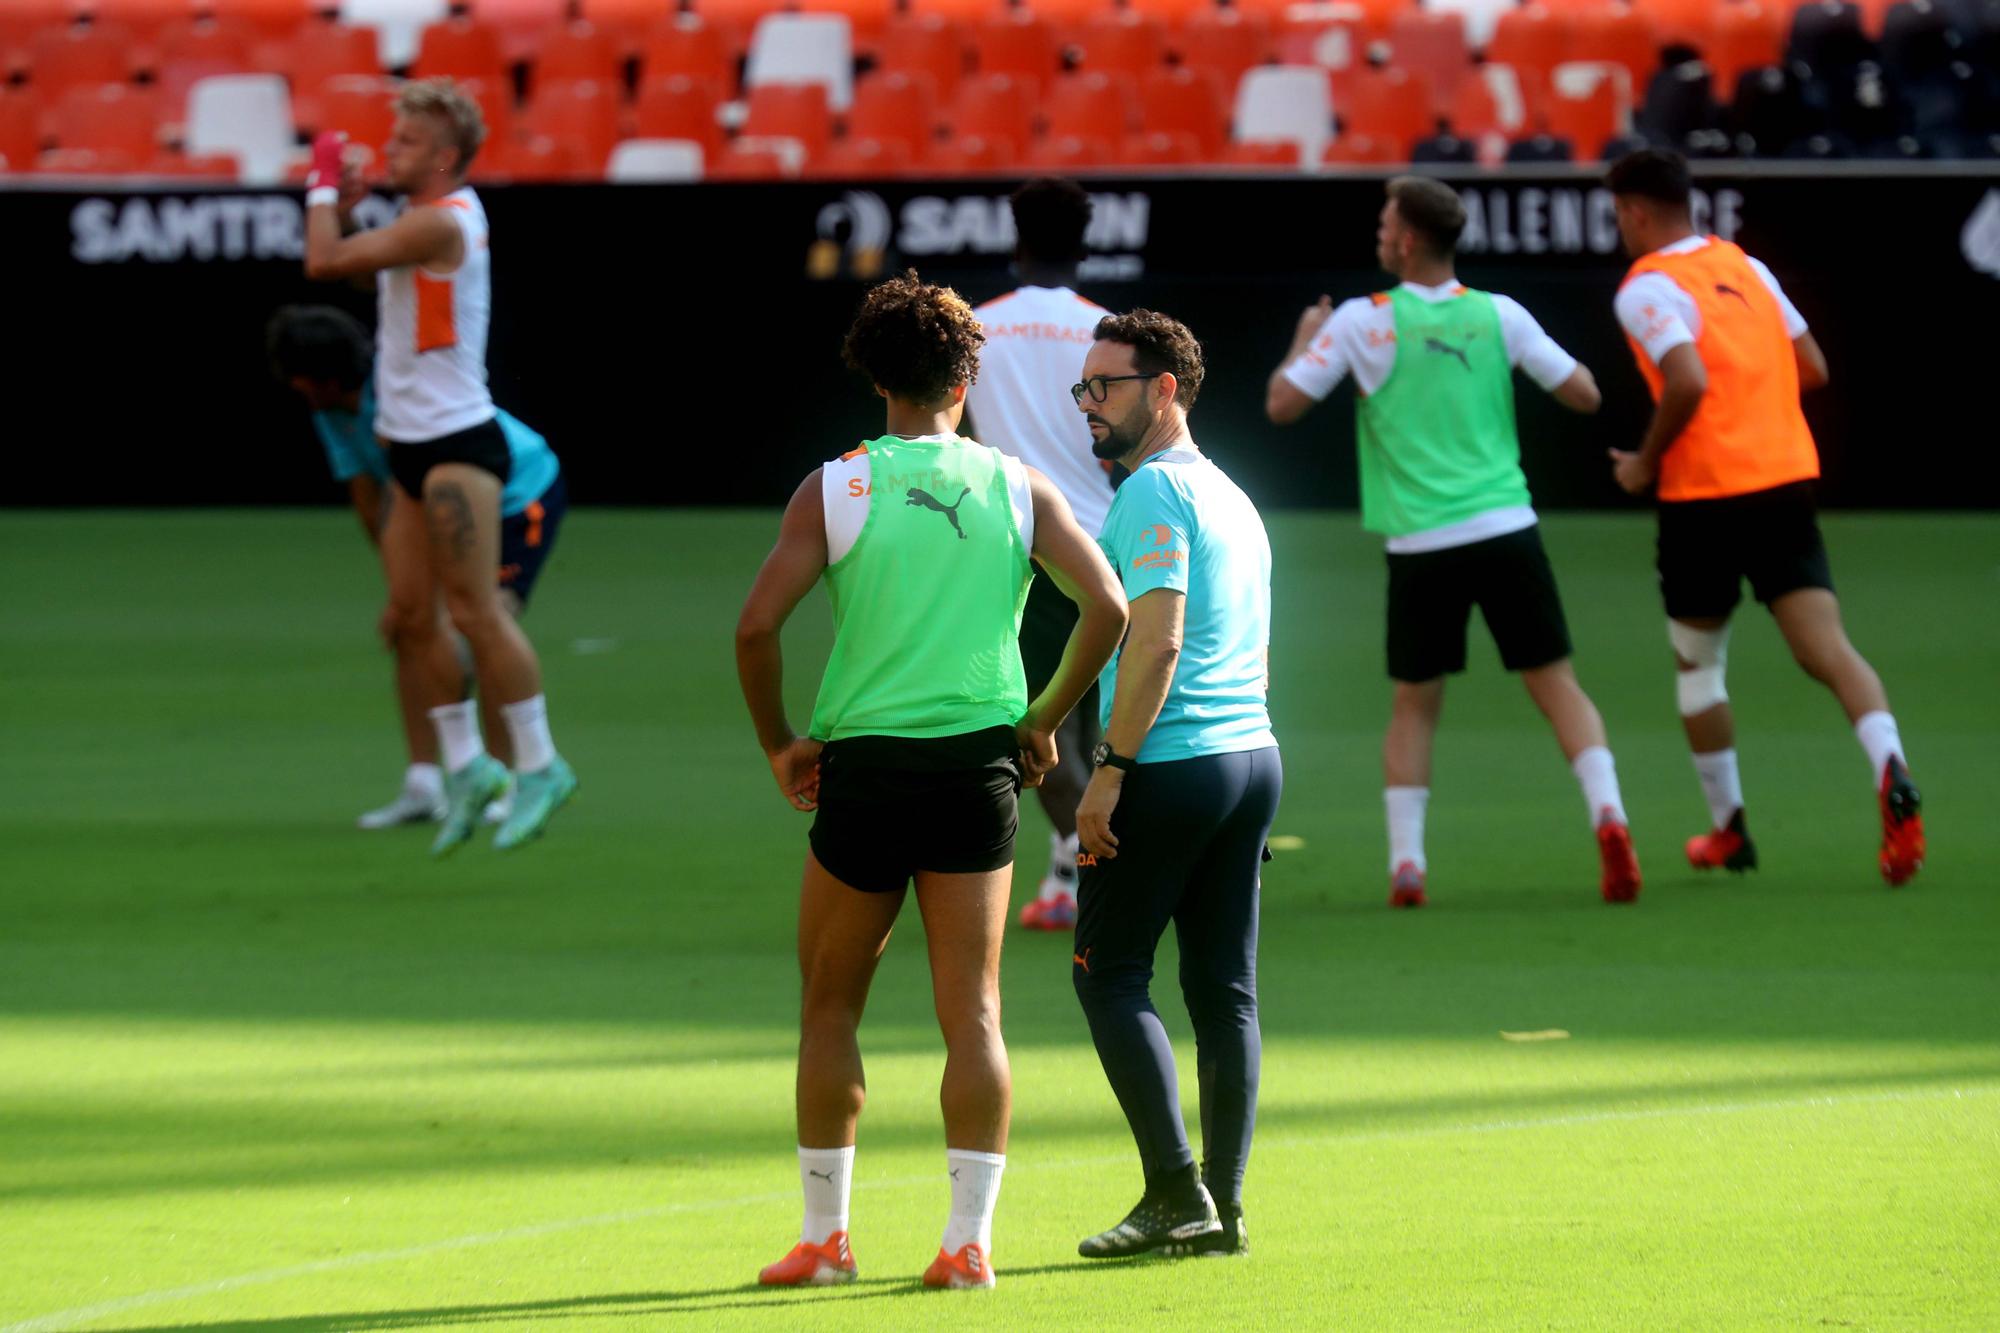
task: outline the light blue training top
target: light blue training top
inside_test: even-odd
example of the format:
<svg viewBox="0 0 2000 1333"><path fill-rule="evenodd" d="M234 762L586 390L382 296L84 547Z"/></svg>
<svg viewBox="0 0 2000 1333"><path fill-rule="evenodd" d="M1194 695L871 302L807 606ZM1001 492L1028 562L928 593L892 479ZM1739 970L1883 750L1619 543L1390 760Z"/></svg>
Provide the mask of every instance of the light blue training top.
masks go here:
<svg viewBox="0 0 2000 1333"><path fill-rule="evenodd" d="M362 386L359 408L355 413L336 408L312 413L312 421L324 447L334 479L343 483L363 474L387 485L391 478L386 451L374 433L375 402L372 379ZM547 491L559 474L559 463L544 436L504 411L496 414L511 454L511 475L501 495L502 517L518 516Z"/></svg>
<svg viewBox="0 0 2000 1333"><path fill-rule="evenodd" d="M1195 448L1179 447L1150 456L1117 490L1098 543L1121 578L1129 601L1162 587L1186 594L1182 648L1170 689L1158 718L1135 759L1148 764L1276 746L1267 708L1271 556L1266 530L1252 502L1221 469ZM1120 657L1114 657L1100 676L1102 721L1110 724Z"/></svg>

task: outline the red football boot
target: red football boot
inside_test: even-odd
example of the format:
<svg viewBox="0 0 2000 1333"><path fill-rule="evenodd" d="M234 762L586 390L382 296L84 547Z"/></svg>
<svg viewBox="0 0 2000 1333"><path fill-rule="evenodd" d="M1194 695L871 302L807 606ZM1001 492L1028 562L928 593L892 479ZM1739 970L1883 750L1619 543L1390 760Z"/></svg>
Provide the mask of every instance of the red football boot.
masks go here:
<svg viewBox="0 0 2000 1333"><path fill-rule="evenodd" d="M1686 845L1687 856L1693 868L1700 870L1720 868L1738 873L1758 867L1756 848L1748 836L1743 812L1739 807L1726 826L1690 839Z"/></svg>
<svg viewBox="0 0 2000 1333"><path fill-rule="evenodd" d="M955 1255L942 1249L921 1278L926 1288L974 1289L995 1287L996 1279L984 1248L975 1241L964 1245Z"/></svg>
<svg viewBox="0 0 2000 1333"><path fill-rule="evenodd" d="M1404 861L1397 866L1393 876L1389 905L1393 908L1416 908L1426 905L1425 885L1425 873L1412 862Z"/></svg>
<svg viewBox="0 0 2000 1333"><path fill-rule="evenodd" d="M1596 833L1601 863L1601 893L1604 901L1611 903L1628 903L1637 900L1641 886L1641 875L1628 825L1613 818L1607 809L1602 815Z"/></svg>
<svg viewBox="0 0 2000 1333"><path fill-rule="evenodd" d="M758 1280L761 1285L784 1286L836 1285L853 1281L858 1272L850 1251L847 1231L835 1231L824 1244L816 1245L801 1241L787 1256L761 1270Z"/></svg>
<svg viewBox="0 0 2000 1333"><path fill-rule="evenodd" d="M1922 868L1927 845L1921 814L1921 797L1901 759L1891 756L1886 766L1879 794L1879 804L1883 832L1879 860L1881 874L1892 887L1906 884Z"/></svg>

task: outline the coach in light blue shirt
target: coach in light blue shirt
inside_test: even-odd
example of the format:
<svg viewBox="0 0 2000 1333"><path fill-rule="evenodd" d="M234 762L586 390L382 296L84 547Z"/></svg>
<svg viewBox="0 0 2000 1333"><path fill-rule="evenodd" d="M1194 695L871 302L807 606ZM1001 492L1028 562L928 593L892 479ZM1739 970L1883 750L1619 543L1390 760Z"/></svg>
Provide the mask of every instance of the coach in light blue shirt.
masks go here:
<svg viewBox="0 0 2000 1333"><path fill-rule="evenodd" d="M1141 310L1100 320L1073 397L1088 421L1097 457L1120 462L1131 471L1114 500L1099 543L1123 581L1131 607L1129 636L1101 679L1104 735L1077 818L1082 851L1073 976L1100 1060L1137 1139L1145 1192L1126 1219L1078 1247L1085 1257L1114 1258L1151 1251L1179 1254L1246 1252L1242 1188L1253 1132L1260 1060L1255 973L1260 868L1282 788L1282 771L1267 708L1271 554L1262 521L1250 499L1195 445L1187 420L1204 378L1201 347L1185 326L1159 313ZM1149 993L1156 947L1170 921L1178 934L1181 987L1198 1039L1205 1163L1197 1169L1182 1119L1172 1050Z"/></svg>

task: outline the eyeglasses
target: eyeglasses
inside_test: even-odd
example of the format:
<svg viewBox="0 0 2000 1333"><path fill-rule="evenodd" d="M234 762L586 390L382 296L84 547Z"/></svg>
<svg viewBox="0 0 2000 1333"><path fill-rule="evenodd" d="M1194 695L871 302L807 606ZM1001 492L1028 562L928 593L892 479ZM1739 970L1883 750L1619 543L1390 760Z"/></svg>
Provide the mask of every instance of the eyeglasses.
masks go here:
<svg viewBox="0 0 2000 1333"><path fill-rule="evenodd" d="M1080 406L1087 392L1093 402L1101 404L1106 401L1109 385L1116 382L1157 378L1162 372L1105 376L1094 376L1072 386L1070 391L1075 402Z"/></svg>

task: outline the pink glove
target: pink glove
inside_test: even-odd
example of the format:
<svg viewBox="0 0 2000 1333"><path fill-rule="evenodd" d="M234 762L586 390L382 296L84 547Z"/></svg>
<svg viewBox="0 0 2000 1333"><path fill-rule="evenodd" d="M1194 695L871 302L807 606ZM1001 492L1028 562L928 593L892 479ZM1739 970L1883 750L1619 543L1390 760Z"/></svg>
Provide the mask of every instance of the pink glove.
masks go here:
<svg viewBox="0 0 2000 1333"><path fill-rule="evenodd" d="M312 167L305 181L308 197L308 204L336 202L341 182L344 152L348 141L345 132L329 131L316 136L312 146Z"/></svg>

